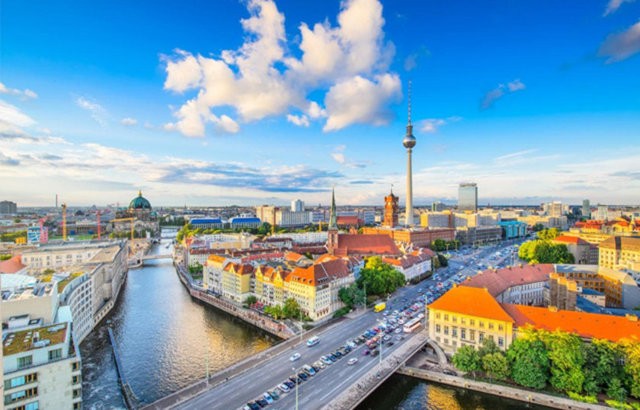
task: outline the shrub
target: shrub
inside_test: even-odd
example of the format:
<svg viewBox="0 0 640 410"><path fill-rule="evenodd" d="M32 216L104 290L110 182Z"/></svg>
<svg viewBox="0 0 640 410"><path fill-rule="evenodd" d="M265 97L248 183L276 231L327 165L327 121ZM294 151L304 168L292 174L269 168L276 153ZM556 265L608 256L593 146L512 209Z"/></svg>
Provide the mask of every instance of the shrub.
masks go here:
<svg viewBox="0 0 640 410"><path fill-rule="evenodd" d="M598 402L596 396L582 395L572 392L568 392L569 397L574 400L592 404L597 404Z"/></svg>

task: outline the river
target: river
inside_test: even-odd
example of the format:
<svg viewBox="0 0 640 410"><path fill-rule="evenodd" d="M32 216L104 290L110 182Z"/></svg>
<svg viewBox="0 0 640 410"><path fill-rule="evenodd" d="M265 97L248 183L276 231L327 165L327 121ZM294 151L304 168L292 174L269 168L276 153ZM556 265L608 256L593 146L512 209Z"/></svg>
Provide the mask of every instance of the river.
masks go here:
<svg viewBox="0 0 640 410"><path fill-rule="evenodd" d="M205 377L207 369L212 373L273 345L276 341L273 337L228 315L193 300L182 285L170 260L148 261L143 268L131 270L118 302L112 311L80 345L83 367L83 405L85 409L125 409L119 386L107 330L110 325L113 329L121 356L125 374L136 396L144 403L149 403ZM360 406L360 410L381 410L394 409L411 410L434 409L491 409L502 410L525 407L523 404L463 390L430 385L404 376L393 376ZM166 241L152 249L152 253L167 253Z"/></svg>

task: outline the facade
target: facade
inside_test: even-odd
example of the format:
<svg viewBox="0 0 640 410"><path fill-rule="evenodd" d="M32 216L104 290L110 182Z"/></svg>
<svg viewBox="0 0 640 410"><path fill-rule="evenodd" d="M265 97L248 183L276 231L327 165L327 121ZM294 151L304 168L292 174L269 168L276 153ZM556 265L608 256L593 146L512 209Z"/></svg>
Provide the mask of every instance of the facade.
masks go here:
<svg viewBox="0 0 640 410"><path fill-rule="evenodd" d="M223 294L222 280L224 269L227 264L231 262L237 262L237 260L233 260L221 255L209 255L206 261L203 265L203 286L207 289L219 294Z"/></svg>
<svg viewBox="0 0 640 410"><path fill-rule="evenodd" d="M302 200L298 199L291 201L291 211L294 212L303 212L304 210L304 203Z"/></svg>
<svg viewBox="0 0 640 410"><path fill-rule="evenodd" d="M251 228L258 228L261 224L261 220L256 217L232 217L229 221L230 228L234 229Z"/></svg>
<svg viewBox="0 0 640 410"><path fill-rule="evenodd" d="M384 217L382 225L391 228L398 226L398 197L393 194L391 191L390 194L384 198L385 202L384 207Z"/></svg>
<svg viewBox="0 0 640 410"><path fill-rule="evenodd" d="M442 239L446 241L451 241L455 239L455 229L450 228L422 229L402 229L404 228L391 229L383 227L363 227L363 234L368 235L387 235L395 241L407 246L420 247L429 247L434 240L438 239Z"/></svg>
<svg viewBox="0 0 640 410"><path fill-rule="evenodd" d="M553 202L546 204L547 212L548 215L552 217L559 217L563 216L564 213L563 206L562 202L558 201L553 201Z"/></svg>
<svg viewBox="0 0 640 410"><path fill-rule="evenodd" d="M600 203L597 207L596 220L603 221L607 221L609 218L608 206L606 205L600 205Z"/></svg>
<svg viewBox="0 0 640 410"><path fill-rule="evenodd" d="M310 212L302 211L298 212L294 212L287 209L281 209L276 211L275 216L275 224L279 226L287 227L300 226L305 226L311 224L312 216Z"/></svg>
<svg viewBox="0 0 640 410"><path fill-rule="evenodd" d="M191 219L189 223L196 229L222 229L224 226L224 224L220 218L195 218Z"/></svg>
<svg viewBox="0 0 640 410"><path fill-rule="evenodd" d="M276 211L280 208L270 205L262 205L260 206L256 206L256 217L260 219L263 222L269 223L271 226L276 225Z"/></svg>
<svg viewBox="0 0 640 410"><path fill-rule="evenodd" d="M584 199L582 203L582 216L587 219L590 219L591 217L591 211L590 202L588 199Z"/></svg>
<svg viewBox="0 0 640 410"><path fill-rule="evenodd" d="M562 235L555 238L552 242L556 244L562 244L566 245L568 250L574 257L575 263L592 265L598 263L599 255L598 246L592 244L575 236Z"/></svg>
<svg viewBox="0 0 640 410"><path fill-rule="evenodd" d="M486 289L495 300L500 303L514 303L526 305L543 305L544 301L544 289L548 281L550 274L554 272L554 265L550 264L539 264L535 265L522 265L509 267L501 269L489 269L479 273L461 284L461 286L465 286Z"/></svg>
<svg viewBox="0 0 640 410"><path fill-rule="evenodd" d="M254 270L252 265L235 263L233 262L226 265L223 270L222 277L222 295L231 300L238 302L244 301L251 293L251 283Z"/></svg>
<svg viewBox="0 0 640 410"><path fill-rule="evenodd" d="M410 281L416 279L423 279L424 277L432 272L432 261L435 256L434 252L425 248L421 248L413 252L397 258L383 258L382 261L390 265L404 275L406 281Z"/></svg>
<svg viewBox="0 0 640 410"><path fill-rule="evenodd" d="M502 221L497 224L502 228L504 239L513 239L525 237L527 234L527 226L525 223L516 221Z"/></svg>
<svg viewBox="0 0 640 410"><path fill-rule="evenodd" d="M505 350L512 343L514 321L486 289L463 286L453 288L428 306L428 325L429 337L437 343L448 354L453 354L460 347L467 345L479 348L485 338L493 339L496 344L500 349Z"/></svg>
<svg viewBox="0 0 640 410"><path fill-rule="evenodd" d="M6 337L3 337L3 362L4 410L22 409L82 409L82 368L78 349L71 335L71 327L69 323L59 323L53 325L36 327L6 332Z"/></svg>
<svg viewBox="0 0 640 410"><path fill-rule="evenodd" d="M17 204L14 202L4 200L6 201L0 201L0 214L17 214Z"/></svg>
<svg viewBox="0 0 640 410"><path fill-rule="evenodd" d="M640 271L640 237L631 237L613 236L599 243L599 265L602 267L617 269L628 269L636 271Z"/></svg>
<svg viewBox="0 0 640 410"><path fill-rule="evenodd" d="M476 183L461 183L459 187L458 210L463 211L468 211L477 212L478 206L478 192Z"/></svg>
<svg viewBox="0 0 640 410"><path fill-rule="evenodd" d="M456 239L460 241L462 244L473 245L480 245L490 243L496 243L502 241L502 228L498 226L479 226L473 227L456 228Z"/></svg>

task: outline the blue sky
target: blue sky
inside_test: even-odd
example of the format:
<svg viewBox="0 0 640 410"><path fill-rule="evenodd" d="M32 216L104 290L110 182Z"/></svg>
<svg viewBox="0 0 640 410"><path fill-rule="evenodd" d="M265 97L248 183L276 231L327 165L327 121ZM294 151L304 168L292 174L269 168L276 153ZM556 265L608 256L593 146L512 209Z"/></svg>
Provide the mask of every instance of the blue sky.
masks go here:
<svg viewBox="0 0 640 410"><path fill-rule="evenodd" d="M458 182L478 182L480 203L539 203L550 199L576 203L587 197L594 203L640 204L640 1L392 1L362 0L313 2L250 0L223 0L212 2L92 2L68 1L4 2L0 25L0 176L3 181L2 197L26 205L51 205L56 193L70 205L125 203L141 188L154 205L284 204L298 197L310 204L328 203L332 185L341 204L381 204L391 185L404 203L406 154L401 144L407 120L407 85L412 80L412 118L417 145L413 153L415 205L426 205L435 200L456 200Z"/></svg>

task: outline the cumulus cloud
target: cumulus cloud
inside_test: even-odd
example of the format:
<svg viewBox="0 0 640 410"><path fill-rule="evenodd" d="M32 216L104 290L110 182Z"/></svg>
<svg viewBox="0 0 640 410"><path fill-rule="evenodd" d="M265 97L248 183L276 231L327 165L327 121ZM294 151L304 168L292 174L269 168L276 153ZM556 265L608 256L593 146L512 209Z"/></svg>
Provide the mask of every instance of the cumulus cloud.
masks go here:
<svg viewBox="0 0 640 410"><path fill-rule="evenodd" d="M522 90L526 88L525 84L521 82L521 80L517 79L510 82L506 85L500 84L495 88L486 93L481 103L481 109L487 109L493 106L494 103L508 93L513 93Z"/></svg>
<svg viewBox="0 0 640 410"><path fill-rule="evenodd" d="M29 89L19 90L21 89L7 87L6 85L0 82L0 94L4 94L16 96L20 97L23 100L35 99L39 96L35 92Z"/></svg>
<svg viewBox="0 0 640 410"><path fill-rule="evenodd" d="M266 117L284 115L290 123L300 126L309 126L313 120L325 120L324 131L333 131L356 123L381 124L390 120L386 106L400 95L400 81L396 74L387 71L395 51L393 44L384 40L382 6L378 0L349 0L342 3L335 27L327 21L310 25L303 22L299 24L301 54L299 58L291 55L284 28L284 14L280 12L273 0L251 0L246 4L250 17L240 21L247 40L236 50L221 50L218 58L195 55L183 50L175 50L174 56L164 57L167 76L164 85L165 90L181 93L194 89L198 93L173 112L176 122L166 124L165 129L174 130L191 137L205 137L207 123L213 123L220 132L238 132L240 122L258 121ZM221 106L234 108L236 118L221 116L217 111ZM317 102L306 99L310 93L324 96L324 108ZM352 104L355 99L360 107L346 114L336 111Z"/></svg>
<svg viewBox="0 0 640 410"><path fill-rule="evenodd" d="M427 48L423 46L417 51L409 55L405 58L403 66L405 71L410 72L418 66L418 59L423 56L430 56L430 52Z"/></svg>
<svg viewBox="0 0 640 410"><path fill-rule="evenodd" d="M137 125L138 121L135 119L130 117L126 117L121 120L121 124L127 126L133 126Z"/></svg>
<svg viewBox="0 0 640 410"><path fill-rule="evenodd" d="M24 127L28 127L34 125L35 121L30 117L24 113L18 108L10 104L0 100L0 123L4 123L5 127L12 126L21 128Z"/></svg>
<svg viewBox="0 0 640 410"><path fill-rule="evenodd" d="M346 149L346 145L340 145L335 147L331 153L332 159L339 164L348 168L364 168L368 165L363 162L352 161L347 159L344 153Z"/></svg>
<svg viewBox="0 0 640 410"><path fill-rule="evenodd" d="M611 63L624 60L639 52L640 52L640 22L638 22L622 33L612 34L608 36L601 46L598 53L599 57L607 57L606 63Z"/></svg>
<svg viewBox="0 0 640 410"><path fill-rule="evenodd" d="M613 13L624 3L630 3L634 1L635 0L609 0L606 9L604 13L604 16L606 16Z"/></svg>
<svg viewBox="0 0 640 410"><path fill-rule="evenodd" d="M77 106L91 113L91 117L102 126L106 126L108 114L106 109L96 102L81 96L76 98L75 102Z"/></svg>

